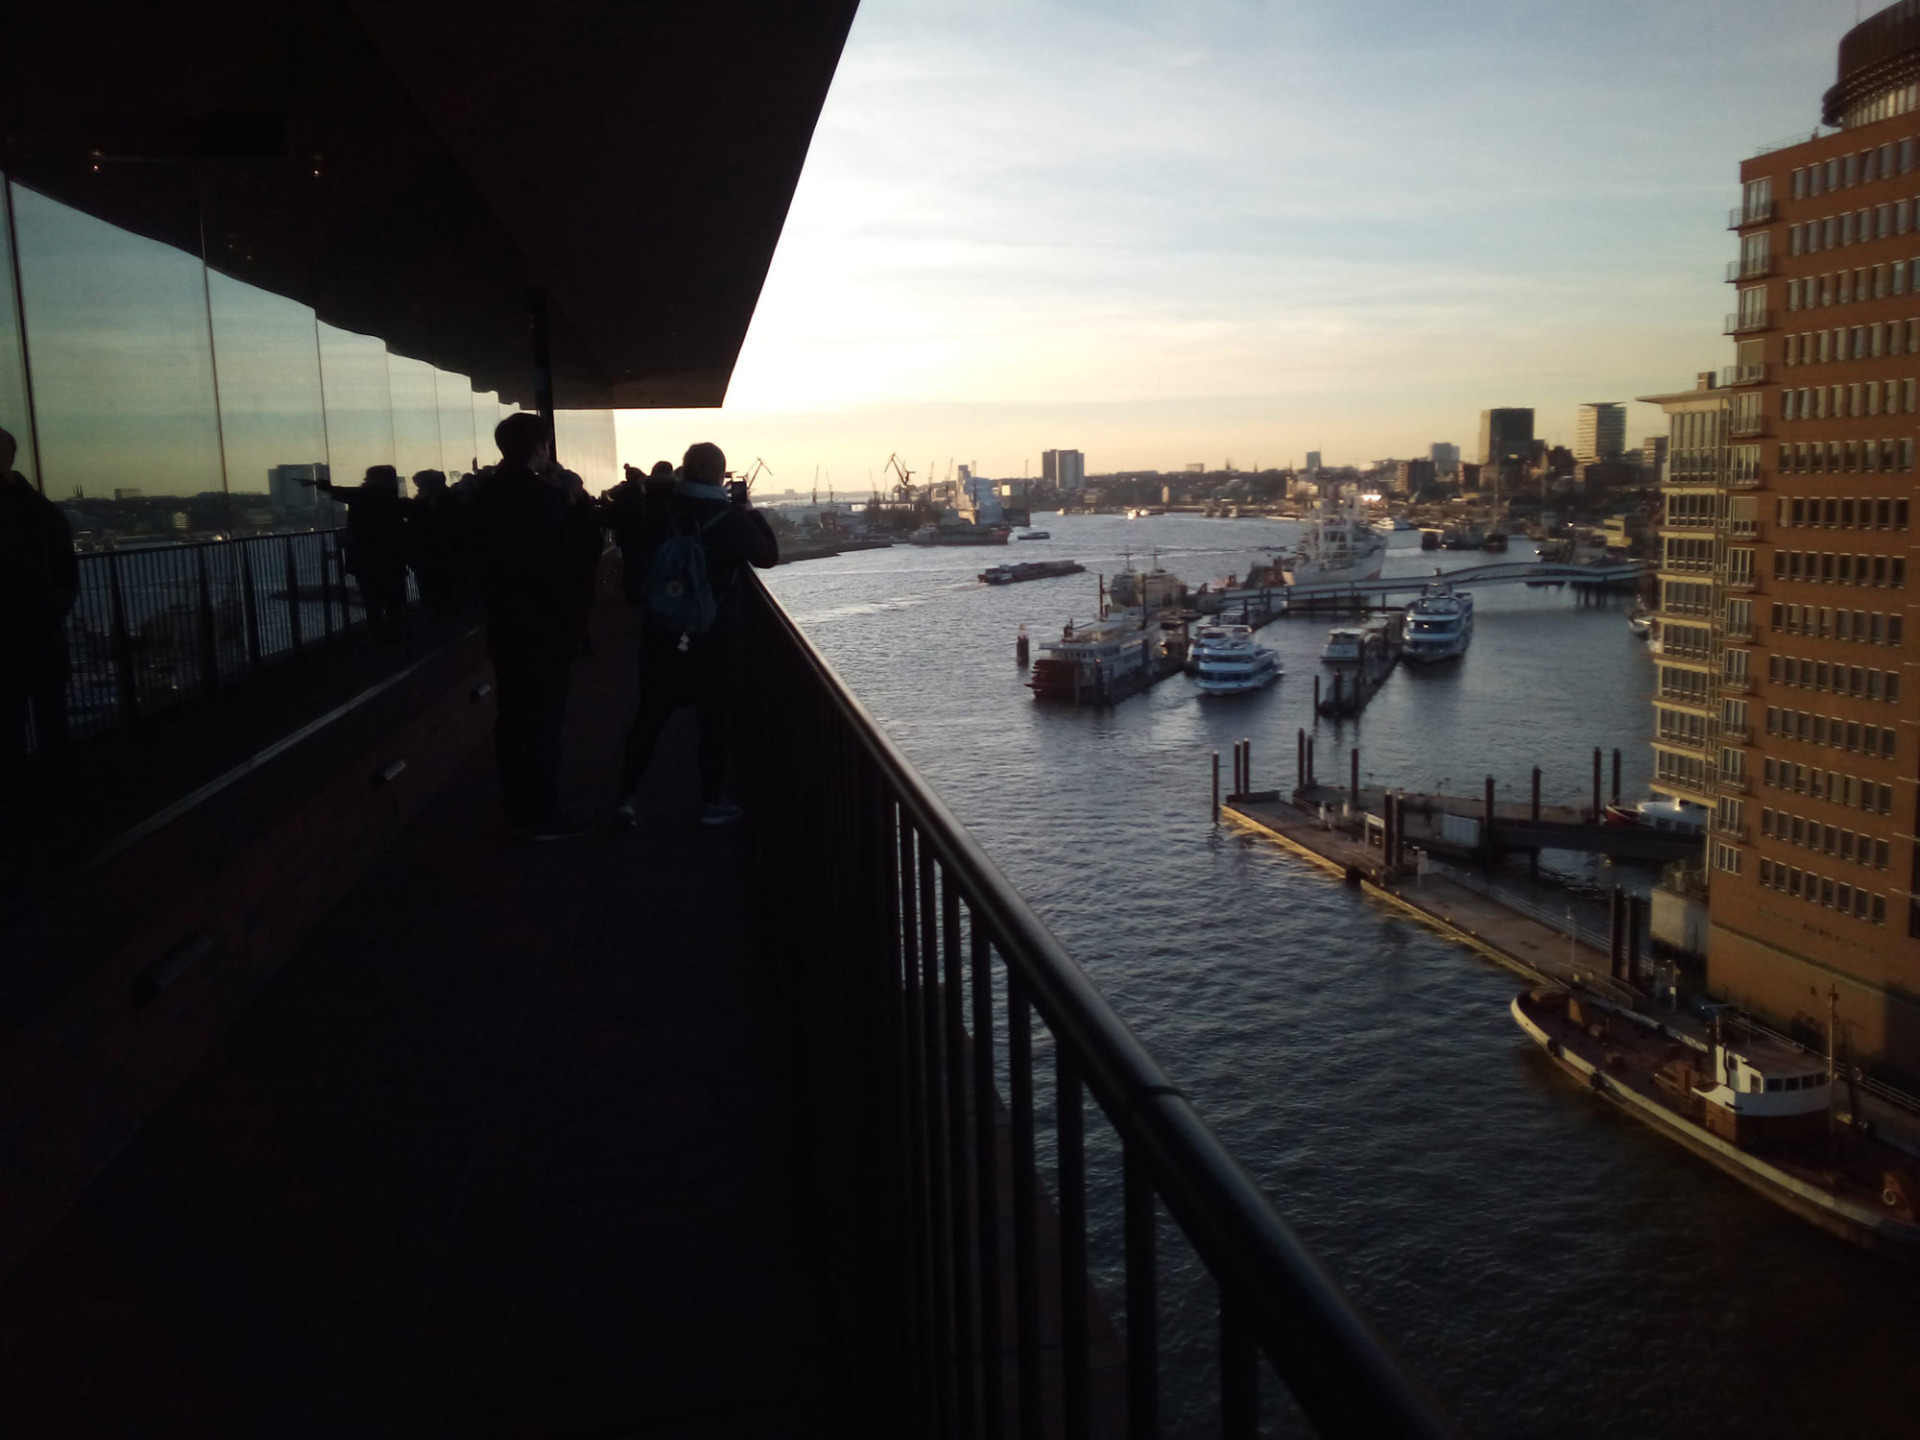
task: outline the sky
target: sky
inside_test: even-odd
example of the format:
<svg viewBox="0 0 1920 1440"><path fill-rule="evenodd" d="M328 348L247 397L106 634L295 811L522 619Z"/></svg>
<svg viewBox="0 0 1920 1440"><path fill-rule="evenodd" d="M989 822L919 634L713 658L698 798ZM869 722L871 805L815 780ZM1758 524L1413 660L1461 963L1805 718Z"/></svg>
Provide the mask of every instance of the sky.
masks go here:
<svg viewBox="0 0 1920 1440"><path fill-rule="evenodd" d="M1688 388L1696 372L1730 363L1727 211L1739 201L1738 164L1757 149L1813 133L1841 34L1863 13L1854 0L863 0L724 404L717 410L620 412L620 458L643 466L709 438L742 470L762 459L770 487L866 495L894 452L920 477L965 462L996 478L1038 473L1043 449L1080 448L1089 471L1295 464L1314 448L1332 465L1422 454L1434 440L1474 447L1483 408L1534 406L1538 435L1570 443L1578 404ZM1665 429L1657 408L1629 405L1629 443Z"/></svg>

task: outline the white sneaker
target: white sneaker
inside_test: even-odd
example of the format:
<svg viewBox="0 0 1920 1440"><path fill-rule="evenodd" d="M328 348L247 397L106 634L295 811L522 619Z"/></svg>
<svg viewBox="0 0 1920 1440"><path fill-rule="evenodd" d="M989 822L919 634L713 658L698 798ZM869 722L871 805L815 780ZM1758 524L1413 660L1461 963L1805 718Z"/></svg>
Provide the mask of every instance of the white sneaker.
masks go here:
<svg viewBox="0 0 1920 1440"><path fill-rule="evenodd" d="M740 818L743 812L738 804L725 800L703 803L699 819L701 824L707 826L716 826L728 824Z"/></svg>

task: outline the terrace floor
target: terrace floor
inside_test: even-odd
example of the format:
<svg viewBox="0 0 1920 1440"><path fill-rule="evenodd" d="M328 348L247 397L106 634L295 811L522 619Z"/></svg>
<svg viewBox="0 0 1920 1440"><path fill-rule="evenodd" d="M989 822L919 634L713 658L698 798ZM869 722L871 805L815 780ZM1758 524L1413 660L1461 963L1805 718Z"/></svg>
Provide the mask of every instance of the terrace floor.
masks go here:
<svg viewBox="0 0 1920 1440"><path fill-rule="evenodd" d="M841 1433L821 1317L825 1280L810 1230L799 1098L777 1013L779 990L756 960L754 905L728 877L743 873L745 829L696 826L691 723L682 716L648 779L637 833L538 846L506 839L497 809L490 747L484 744L21 1268L0 1285L0 1388L11 1433L54 1436L823 1436ZM577 803L605 802L633 684L628 615L614 605L599 612L598 653L575 668L565 787Z"/></svg>

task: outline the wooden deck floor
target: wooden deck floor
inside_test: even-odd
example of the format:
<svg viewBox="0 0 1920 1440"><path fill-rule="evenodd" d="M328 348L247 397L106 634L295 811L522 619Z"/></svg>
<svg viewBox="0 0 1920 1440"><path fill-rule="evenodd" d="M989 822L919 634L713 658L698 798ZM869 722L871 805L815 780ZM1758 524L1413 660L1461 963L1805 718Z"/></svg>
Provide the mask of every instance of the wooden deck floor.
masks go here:
<svg viewBox="0 0 1920 1440"><path fill-rule="evenodd" d="M842 1432L819 1316L823 1277L810 1236L798 1106L772 986L756 967L752 900L737 885L745 831L697 827L690 728L674 729L645 791L638 833L540 846L505 839L495 803L490 747L483 746L214 1052L139 1133L0 1293L0 1383L9 1433L36 1436L830 1436ZM605 803L633 681L622 613L606 610L597 655L576 668L566 785L573 801Z"/></svg>

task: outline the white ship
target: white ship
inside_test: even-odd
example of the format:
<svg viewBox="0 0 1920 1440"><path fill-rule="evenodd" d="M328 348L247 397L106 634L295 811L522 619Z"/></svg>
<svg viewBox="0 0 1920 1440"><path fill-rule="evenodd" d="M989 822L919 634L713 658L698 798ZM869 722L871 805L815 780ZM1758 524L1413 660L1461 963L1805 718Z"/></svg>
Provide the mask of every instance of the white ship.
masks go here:
<svg viewBox="0 0 1920 1440"><path fill-rule="evenodd" d="M1370 580L1379 577L1388 545L1387 533L1376 529L1363 514L1357 497L1350 495L1323 496L1305 521L1297 553L1284 565L1285 583L1296 586Z"/></svg>
<svg viewBox="0 0 1920 1440"><path fill-rule="evenodd" d="M1470 594L1456 593L1444 581L1427 586L1424 593L1407 608L1402 653L1408 660L1431 661L1454 658L1464 654L1471 640L1473 629L1473 600Z"/></svg>
<svg viewBox="0 0 1920 1440"><path fill-rule="evenodd" d="M1322 656L1323 662L1333 665L1357 665L1363 660L1366 647L1370 645L1384 645L1391 624L1385 619L1375 619L1361 626L1336 627L1329 632Z"/></svg>
<svg viewBox="0 0 1920 1440"><path fill-rule="evenodd" d="M1251 631L1246 627L1234 626L1220 628L1244 633L1220 636L1208 643L1198 662L1198 687L1205 694L1239 693L1258 689L1279 677L1282 671L1276 652L1255 643Z"/></svg>

